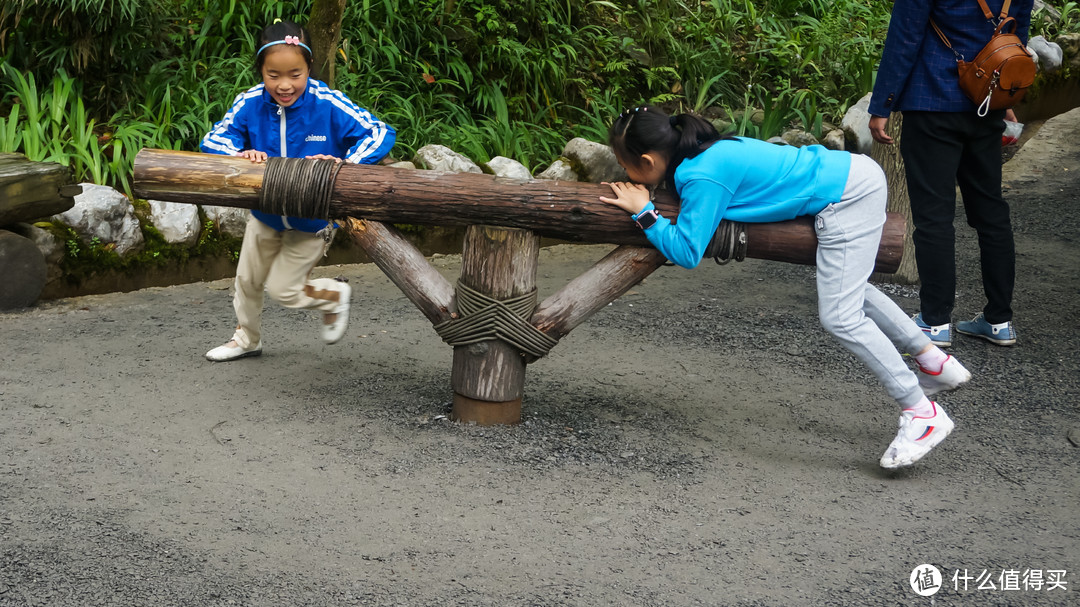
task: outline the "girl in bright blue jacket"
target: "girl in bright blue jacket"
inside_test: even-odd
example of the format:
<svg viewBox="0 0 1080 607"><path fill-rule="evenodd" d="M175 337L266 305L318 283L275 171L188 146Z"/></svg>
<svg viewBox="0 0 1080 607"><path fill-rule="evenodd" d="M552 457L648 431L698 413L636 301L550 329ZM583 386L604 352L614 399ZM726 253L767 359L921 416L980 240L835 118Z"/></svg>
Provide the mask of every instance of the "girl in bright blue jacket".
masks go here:
<svg viewBox="0 0 1080 607"><path fill-rule="evenodd" d="M349 100L345 95L310 77L312 58L307 31L294 23L279 21L263 30L254 64L263 82L238 95L227 113L201 141L203 152L241 156L260 164L270 156L344 160L351 163L374 164L387 155L395 142L395 130ZM230 341L207 352L206 357L213 361L226 361L262 354L261 317L264 291L285 307L317 310L323 312L322 340L333 344L342 338L347 325L351 289L347 283L328 279L312 279L308 276L325 252L336 226L324 220L277 216L254 210L247 224L236 274L234 302L238 325Z"/></svg>
<svg viewBox="0 0 1080 607"><path fill-rule="evenodd" d="M940 350L896 303L867 282L875 263L886 214L887 191L883 171L869 157L813 146L798 148L744 138L721 137L709 121L690 114L669 116L657 108L646 105L623 113L614 121L608 138L617 158L635 183L611 183L615 198L599 198L630 213L649 241L671 261L688 269L697 266L722 219L747 223L779 222L806 215L815 216L818 305L821 324L874 373L901 407L900 429L879 462L885 469L913 465L946 437L955 425L943 409L927 396L958 387L972 376L956 359ZM664 182L682 201L676 222L657 213L648 188ZM912 354L918 363L916 373L907 366L896 346Z"/></svg>

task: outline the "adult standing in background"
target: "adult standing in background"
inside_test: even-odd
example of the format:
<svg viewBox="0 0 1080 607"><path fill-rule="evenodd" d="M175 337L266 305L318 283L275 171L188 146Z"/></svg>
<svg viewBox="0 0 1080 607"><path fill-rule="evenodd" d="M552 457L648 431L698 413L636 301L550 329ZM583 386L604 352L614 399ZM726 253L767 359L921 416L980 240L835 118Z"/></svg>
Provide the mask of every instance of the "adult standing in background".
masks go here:
<svg viewBox="0 0 1080 607"><path fill-rule="evenodd" d="M1016 342L1011 306L1015 279L1015 249L1009 209L1001 190L1001 137L1006 121L1016 121L1013 110L995 110L980 118L975 104L959 88L956 56L933 30L931 18L963 57L970 61L991 38L1003 9L1017 21L1016 34L1027 44L1033 0L896 0L869 109L871 134L876 142L888 145L894 142L885 132L890 112L904 112L900 149L905 165L914 229L916 263L921 278L920 311L914 319L939 347L951 346L951 320L955 299L956 275L954 222L956 203L955 188L959 185L968 224L978 232L982 280L987 303L979 316L956 324L956 331L1008 347ZM984 2L995 18L988 21L982 7Z"/></svg>

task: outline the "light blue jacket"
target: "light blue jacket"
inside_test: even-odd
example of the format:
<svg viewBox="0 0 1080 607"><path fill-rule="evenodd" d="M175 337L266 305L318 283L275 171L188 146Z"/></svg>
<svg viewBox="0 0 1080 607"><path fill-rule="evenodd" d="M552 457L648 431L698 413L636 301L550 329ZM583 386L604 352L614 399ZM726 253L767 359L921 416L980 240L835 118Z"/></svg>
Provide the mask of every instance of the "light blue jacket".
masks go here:
<svg viewBox="0 0 1080 607"><path fill-rule="evenodd" d="M354 164L374 164L388 154L396 139L395 130L355 104L339 91L331 89L321 81L310 78L304 93L289 107L279 107L261 83L238 95L223 119L203 138L200 147L203 152L232 155L251 149L266 152L269 156L300 157L323 154L337 157ZM327 226L326 220L293 218L271 215L255 210L253 216L276 230L293 229L309 232L315 232Z"/></svg>
<svg viewBox="0 0 1080 607"><path fill-rule="evenodd" d="M698 265L721 220L749 223L779 222L805 215L815 215L828 205L841 199L850 172L851 156L849 152L829 150L819 145L797 147L767 143L756 139L737 138L718 141L692 159L684 160L675 170L675 186L681 200L676 224L662 216L645 233L649 241L671 261L683 267L692 268ZM642 212L655 208L650 201Z"/></svg>

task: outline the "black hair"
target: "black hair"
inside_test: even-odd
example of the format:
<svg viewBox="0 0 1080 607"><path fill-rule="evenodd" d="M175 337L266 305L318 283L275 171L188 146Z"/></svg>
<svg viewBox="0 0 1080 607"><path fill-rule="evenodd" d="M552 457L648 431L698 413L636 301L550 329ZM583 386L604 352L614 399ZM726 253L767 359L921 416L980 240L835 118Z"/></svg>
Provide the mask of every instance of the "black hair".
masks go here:
<svg viewBox="0 0 1080 607"><path fill-rule="evenodd" d="M296 37L300 42L309 47L308 49L297 46L305 58L309 71L313 68L313 60L310 48L311 43L310 38L305 28L291 21L278 21L262 29L257 44L255 62L255 70L261 79L262 75L261 69L267 52L271 49L262 50L266 44L277 41L284 40L286 36Z"/></svg>
<svg viewBox="0 0 1080 607"><path fill-rule="evenodd" d="M609 131L609 143L618 159L636 168L641 166L643 153L655 152L663 155L668 160L665 181L669 191L674 192L674 171L682 161L696 156L718 140L732 138L720 135L712 123L697 115L686 113L670 116L656 106L644 105L623 112L614 121Z"/></svg>

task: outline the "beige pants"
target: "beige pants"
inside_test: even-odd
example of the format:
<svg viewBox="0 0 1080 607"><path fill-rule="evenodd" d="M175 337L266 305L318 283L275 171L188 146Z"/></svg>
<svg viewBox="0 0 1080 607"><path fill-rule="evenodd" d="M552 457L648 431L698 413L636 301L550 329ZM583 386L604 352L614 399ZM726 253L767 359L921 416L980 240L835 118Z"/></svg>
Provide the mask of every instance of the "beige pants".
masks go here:
<svg viewBox="0 0 1080 607"><path fill-rule="evenodd" d="M324 254L327 244L322 237L312 233L293 230L278 232L249 215L238 264L235 282L234 308L239 322L233 338L240 347L248 348L261 342L261 316L264 300L264 289L272 299L289 308L311 309L332 313L337 305L340 293L337 281L329 278L309 279L310 273Z"/></svg>

